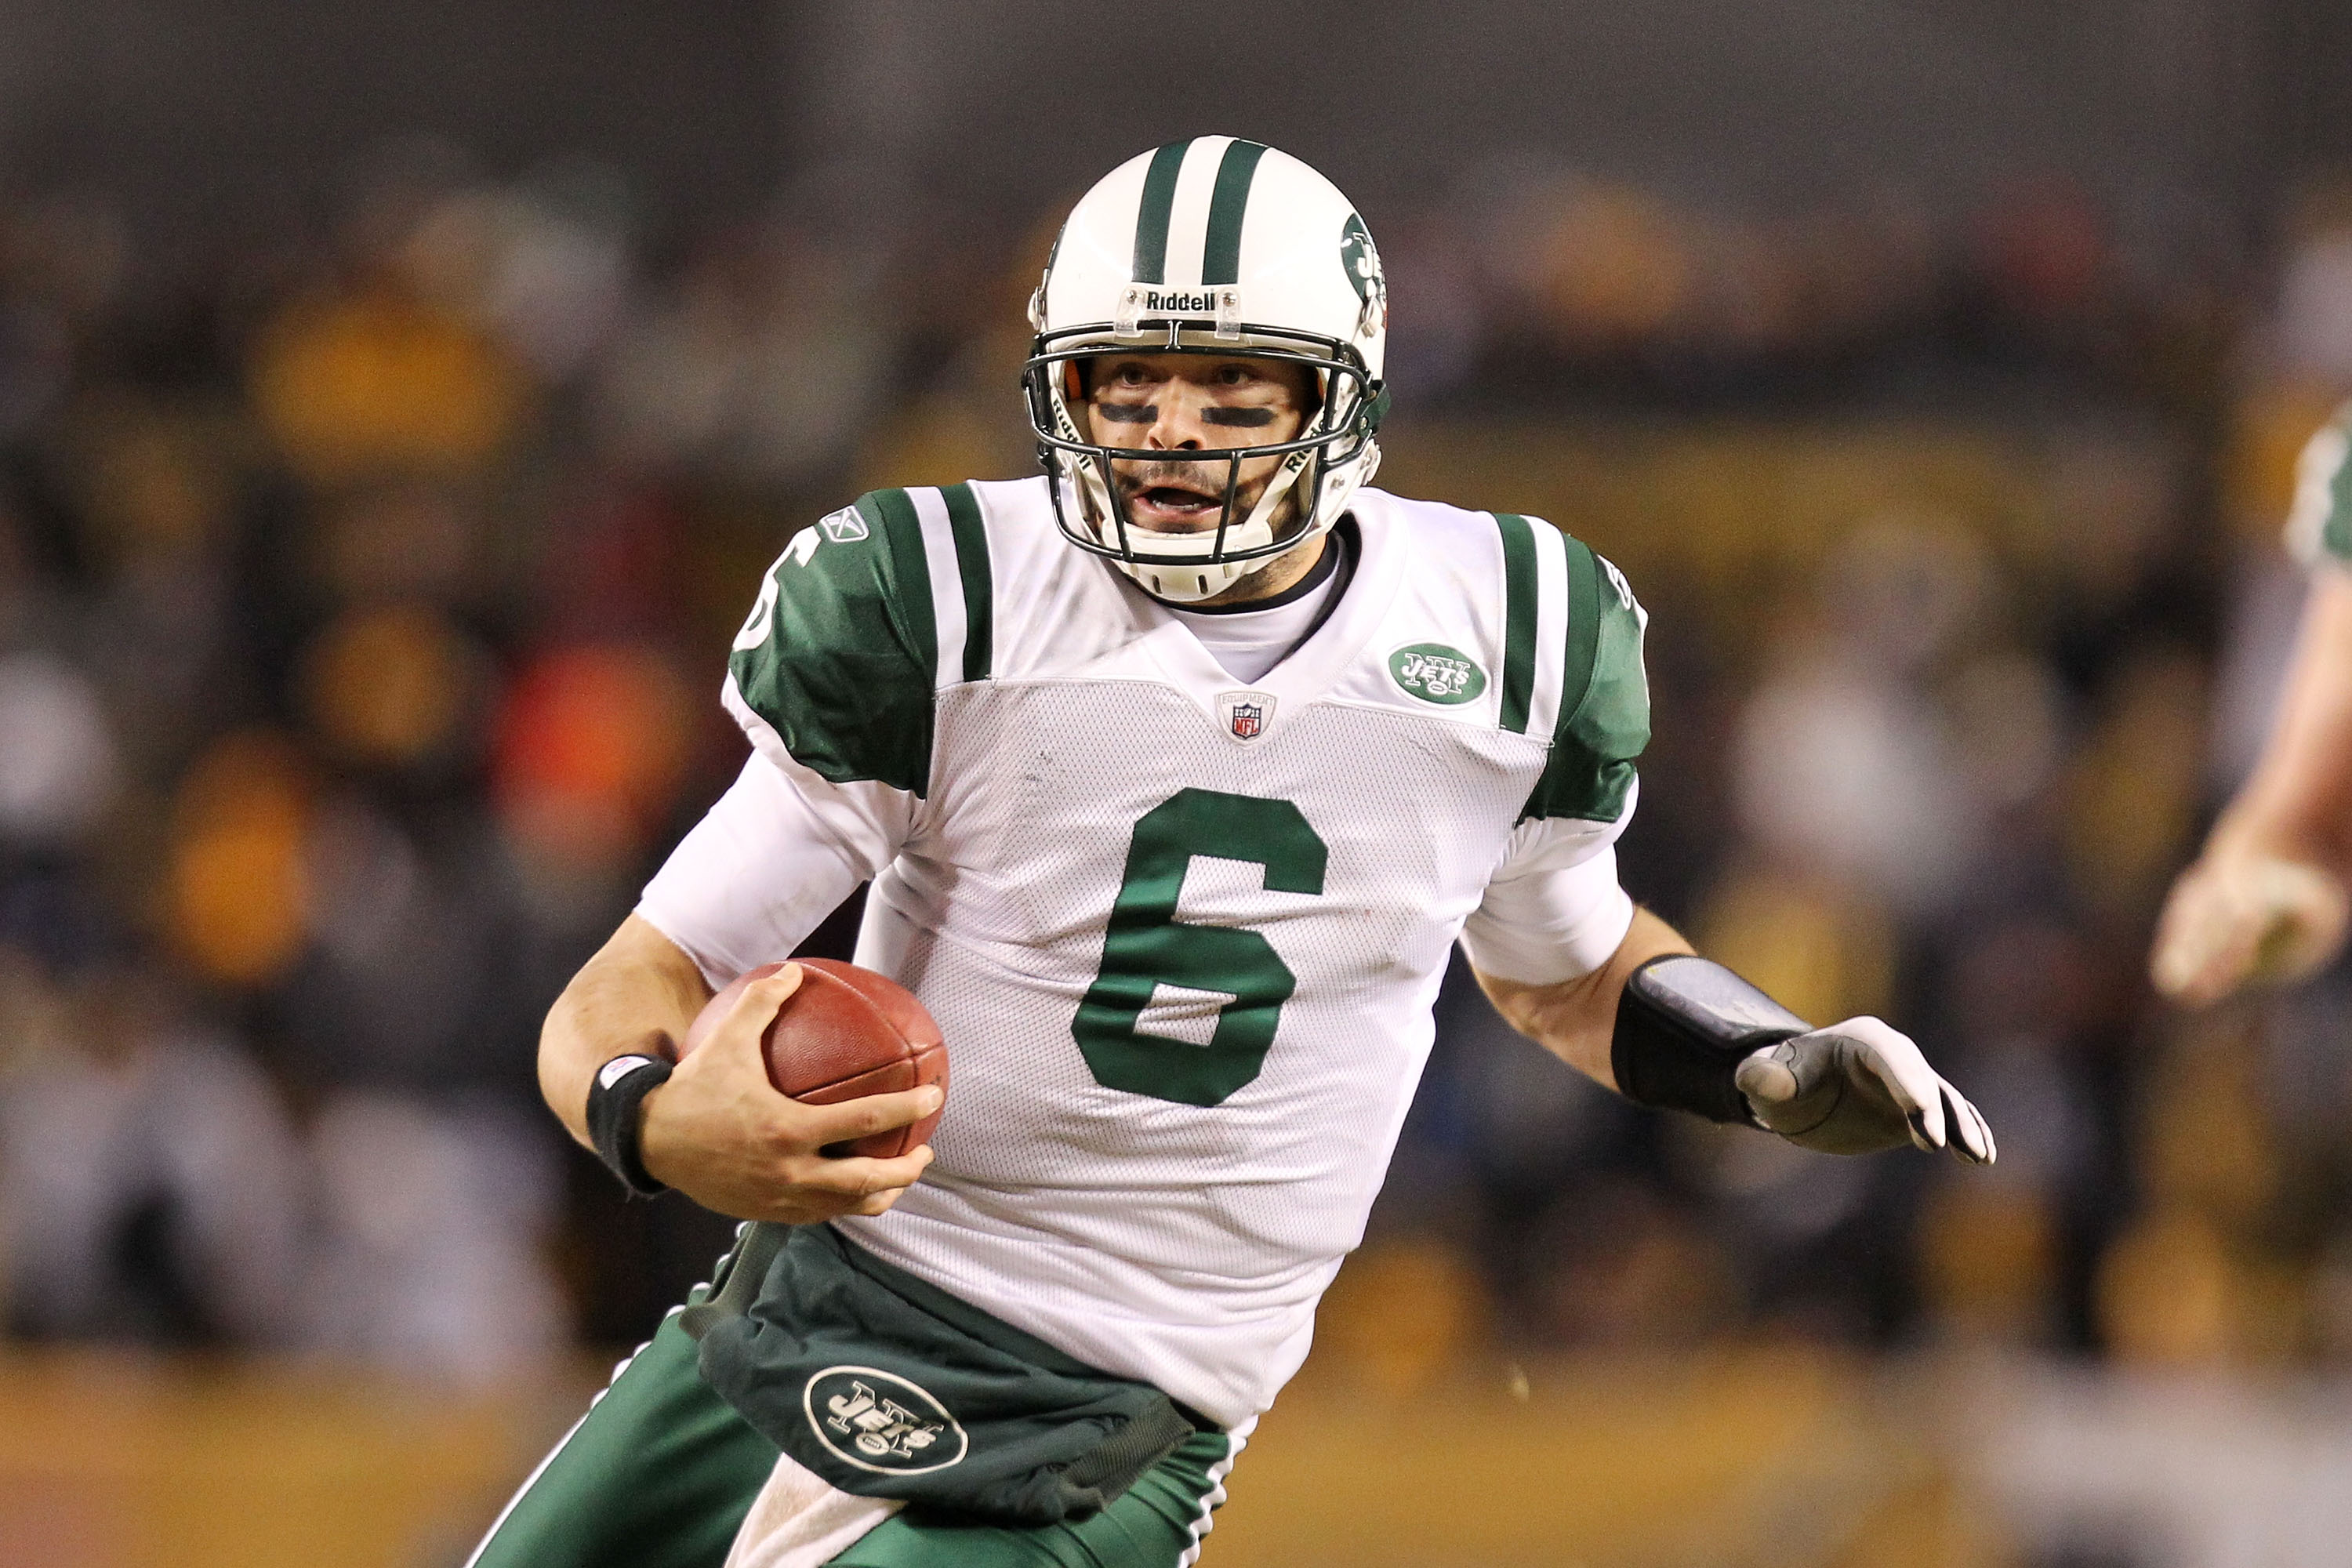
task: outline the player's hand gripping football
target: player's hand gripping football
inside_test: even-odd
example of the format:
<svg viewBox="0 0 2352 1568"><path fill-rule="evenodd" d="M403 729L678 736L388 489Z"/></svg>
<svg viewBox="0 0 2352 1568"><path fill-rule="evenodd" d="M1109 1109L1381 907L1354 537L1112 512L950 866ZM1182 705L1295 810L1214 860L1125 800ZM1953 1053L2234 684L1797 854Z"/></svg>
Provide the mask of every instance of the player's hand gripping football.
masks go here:
<svg viewBox="0 0 2352 1568"><path fill-rule="evenodd" d="M944 1093L932 1085L821 1106L798 1102L777 1091L768 1078L762 1048L763 1032L801 983L802 969L789 964L776 974L750 984L709 1037L680 1060L668 1081L646 1098L639 1147L648 1172L704 1206L735 1217L798 1225L849 1215L878 1215L919 1177L933 1157L928 1144L893 1159L825 1157L822 1148L913 1123L939 1108Z"/></svg>
<svg viewBox="0 0 2352 1568"><path fill-rule="evenodd" d="M1982 1114L1932 1068L1912 1039L1876 1018L1864 1016L1801 1035L1754 1052L1738 1065L1735 1081L1766 1127L1801 1147L1838 1154L1868 1153L1910 1142L1926 1152L1945 1148L1968 1163L1990 1164L1997 1156L1993 1138Z"/></svg>
<svg viewBox="0 0 2352 1568"><path fill-rule="evenodd" d="M2326 963L2343 945L2352 905L2343 881L2320 868L2257 850L2215 845L2180 877L2168 898L2152 950L2149 973L2159 993L2190 1006L2208 1005L2249 983L2283 983L2302 977Z"/></svg>

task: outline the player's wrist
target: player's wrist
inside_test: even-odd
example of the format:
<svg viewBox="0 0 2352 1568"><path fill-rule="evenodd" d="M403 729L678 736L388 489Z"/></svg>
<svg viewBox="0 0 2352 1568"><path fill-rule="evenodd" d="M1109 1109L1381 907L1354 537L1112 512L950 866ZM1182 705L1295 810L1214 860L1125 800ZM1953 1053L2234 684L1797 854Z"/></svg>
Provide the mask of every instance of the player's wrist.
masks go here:
<svg viewBox="0 0 2352 1568"><path fill-rule="evenodd" d="M649 1039L606 1060L593 1076L587 1093L585 1117L593 1150L631 1195L649 1197L667 1190L667 1184L656 1177L646 1163L643 1135L646 1106L648 1098L668 1081L675 1068L656 1041Z"/></svg>
<svg viewBox="0 0 2352 1568"><path fill-rule="evenodd" d="M1765 1125L1735 1079L1741 1063L1756 1051L1812 1031L1813 1027L1728 969L1693 953L1661 954L1643 963L1628 977L1619 999L1611 1042L1611 1068L1620 1092L1639 1104L1689 1112L1717 1121Z"/></svg>
<svg viewBox="0 0 2352 1568"><path fill-rule="evenodd" d="M2282 809L2278 802L2251 805L2242 801L2218 819L2198 860L2210 868L2235 868L2271 863L2304 867L2340 879L2352 870L2352 844L2335 822L2319 819L2319 813Z"/></svg>

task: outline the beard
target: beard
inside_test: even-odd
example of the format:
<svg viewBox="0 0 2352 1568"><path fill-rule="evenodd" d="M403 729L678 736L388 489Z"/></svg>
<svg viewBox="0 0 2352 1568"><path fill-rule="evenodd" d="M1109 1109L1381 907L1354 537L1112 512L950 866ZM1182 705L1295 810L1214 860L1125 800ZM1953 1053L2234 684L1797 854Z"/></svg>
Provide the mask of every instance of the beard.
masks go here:
<svg viewBox="0 0 2352 1568"><path fill-rule="evenodd" d="M1214 530L1224 512L1227 482L1232 476L1232 461L1213 458L1115 465L1113 471L1113 494L1130 524L1148 531L1184 534ZM1234 486L1230 520L1236 524L1248 517L1262 497L1273 476L1270 472ZM1286 496L1283 512L1295 510L1291 497ZM1277 529L1283 518L1273 519Z"/></svg>

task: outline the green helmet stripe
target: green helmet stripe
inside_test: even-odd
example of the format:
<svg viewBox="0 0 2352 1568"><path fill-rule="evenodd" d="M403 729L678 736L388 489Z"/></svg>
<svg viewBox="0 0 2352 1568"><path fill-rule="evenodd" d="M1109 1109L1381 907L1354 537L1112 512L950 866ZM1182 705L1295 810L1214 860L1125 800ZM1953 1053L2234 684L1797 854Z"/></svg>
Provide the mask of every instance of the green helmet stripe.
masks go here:
<svg viewBox="0 0 2352 1568"><path fill-rule="evenodd" d="M1500 726L1521 734L1527 732L1532 702L1538 596L1537 548L1530 522L1519 514L1495 513L1500 534L1505 565L1505 655L1500 693Z"/></svg>
<svg viewBox="0 0 2352 1568"><path fill-rule="evenodd" d="M1144 180L1136 232L1131 271L1132 282L1164 283L1168 233L1177 182L1192 139L1163 145L1154 153Z"/></svg>
<svg viewBox="0 0 2352 1568"><path fill-rule="evenodd" d="M1204 245L1202 280L1203 287L1237 283L1243 223L1251 187L1260 160L1267 150L1264 144L1235 139L1226 147L1214 184Z"/></svg>

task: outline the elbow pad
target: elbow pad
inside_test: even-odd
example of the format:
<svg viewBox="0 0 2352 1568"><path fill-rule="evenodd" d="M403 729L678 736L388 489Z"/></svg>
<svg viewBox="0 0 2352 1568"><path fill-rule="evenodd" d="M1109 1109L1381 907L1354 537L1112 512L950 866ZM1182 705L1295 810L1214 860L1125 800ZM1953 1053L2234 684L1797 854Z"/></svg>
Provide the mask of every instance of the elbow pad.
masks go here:
<svg viewBox="0 0 2352 1568"><path fill-rule="evenodd" d="M1812 1026L1726 967L1693 954L1669 954L1645 961L1629 977L1618 1002L1612 1043L1612 1068L1620 1092L1637 1103L1687 1111L1713 1121L1759 1126L1734 1079L1738 1063L1755 1050L1811 1031Z"/></svg>

